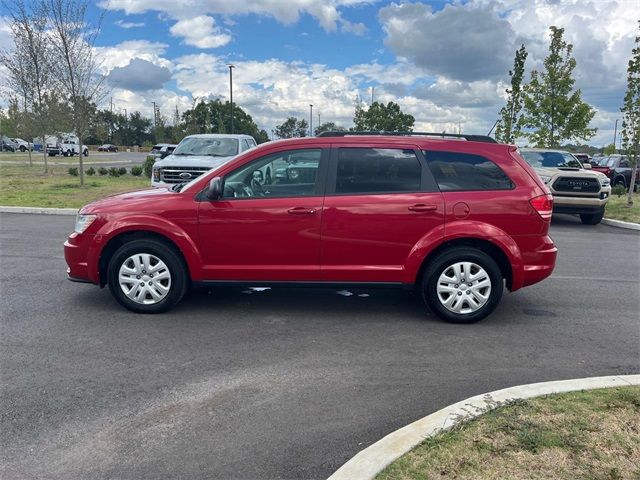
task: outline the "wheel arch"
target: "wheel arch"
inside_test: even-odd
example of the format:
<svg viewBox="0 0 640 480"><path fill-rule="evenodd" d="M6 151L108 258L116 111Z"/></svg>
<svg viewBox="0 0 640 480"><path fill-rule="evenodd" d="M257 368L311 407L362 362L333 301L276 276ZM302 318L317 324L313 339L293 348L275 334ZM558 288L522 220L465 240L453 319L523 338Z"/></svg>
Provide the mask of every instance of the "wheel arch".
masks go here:
<svg viewBox="0 0 640 480"><path fill-rule="evenodd" d="M199 254L192 245L186 246L181 242L162 232L141 228L130 228L113 234L99 251L97 262L98 279L100 286L106 285L108 280L107 275L108 265L111 258L116 251L123 245L134 240L151 239L158 241L164 244L175 252L183 263L187 272L189 279L194 280L199 279L201 270L199 258ZM195 254L198 258L193 258Z"/></svg>
<svg viewBox="0 0 640 480"><path fill-rule="evenodd" d="M430 251L423 260L417 272L414 284L419 285L422 283L424 272L431 261L443 252L456 247L465 247L474 248L483 252L490 256L497 264L507 285L507 288L511 289L513 282L513 271L511 263L507 255L501 247L486 239L471 237L460 237L445 241Z"/></svg>

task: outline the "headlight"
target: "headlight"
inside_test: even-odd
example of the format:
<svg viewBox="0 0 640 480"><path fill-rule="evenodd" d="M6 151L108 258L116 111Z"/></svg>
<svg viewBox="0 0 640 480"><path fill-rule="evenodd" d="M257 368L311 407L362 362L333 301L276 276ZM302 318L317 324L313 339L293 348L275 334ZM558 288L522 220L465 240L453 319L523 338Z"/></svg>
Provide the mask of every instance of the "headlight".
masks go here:
<svg viewBox="0 0 640 480"><path fill-rule="evenodd" d="M551 176L540 175L540 177L545 184L549 183L550 179L551 181Z"/></svg>
<svg viewBox="0 0 640 480"><path fill-rule="evenodd" d="M160 180L160 169L158 168L154 168L153 171L153 180L157 182L161 181Z"/></svg>
<svg viewBox="0 0 640 480"><path fill-rule="evenodd" d="M610 179L607 177L603 176L599 176L600 185L603 187L610 186Z"/></svg>
<svg viewBox="0 0 640 480"><path fill-rule="evenodd" d="M79 234L83 233L93 222L97 217L96 215L85 215L77 214L76 221L74 231Z"/></svg>

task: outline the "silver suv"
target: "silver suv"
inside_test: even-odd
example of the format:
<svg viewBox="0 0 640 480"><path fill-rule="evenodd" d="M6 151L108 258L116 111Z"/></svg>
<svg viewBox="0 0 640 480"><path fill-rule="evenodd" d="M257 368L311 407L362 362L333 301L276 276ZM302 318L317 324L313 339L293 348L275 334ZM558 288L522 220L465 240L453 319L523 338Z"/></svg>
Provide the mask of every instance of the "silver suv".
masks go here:
<svg viewBox="0 0 640 480"><path fill-rule="evenodd" d="M525 148L520 150L521 155L535 170L550 190L554 198L553 213L579 214L583 224L594 225L600 223L604 215L606 203L608 202L611 192L610 179L600 172L590 171L591 165L583 165L575 156L568 152L559 150Z"/></svg>
<svg viewBox="0 0 640 480"><path fill-rule="evenodd" d="M153 163L152 186L157 187L168 187L175 184L188 182L198 177L207 171L225 164L239 154L256 146L256 142L253 137L246 135L212 134L189 135L180 142L171 155Z"/></svg>

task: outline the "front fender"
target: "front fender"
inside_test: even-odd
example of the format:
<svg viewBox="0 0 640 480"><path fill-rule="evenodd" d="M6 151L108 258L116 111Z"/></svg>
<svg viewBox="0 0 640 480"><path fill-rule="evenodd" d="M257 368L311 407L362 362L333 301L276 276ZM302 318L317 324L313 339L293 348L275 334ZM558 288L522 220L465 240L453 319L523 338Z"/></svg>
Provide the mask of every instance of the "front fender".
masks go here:
<svg viewBox="0 0 640 480"><path fill-rule="evenodd" d="M468 220L458 220L444 225L429 232L416 243L410 253L405 264L403 283L415 283L420 269L424 261L435 249L448 242L464 239L479 240L486 241L501 249L511 264L512 274L511 291L517 290L523 286L524 264L521 252L514 239L505 232L493 225L481 222Z"/></svg>
<svg viewBox="0 0 640 480"><path fill-rule="evenodd" d="M123 216L110 221L101 227L95 234L93 243L88 254L88 263L89 275L95 283L99 283L99 261L103 250L110 240L124 233L137 231L150 232L163 236L174 243L183 255L188 267L191 279L195 281L203 280L202 261L200 253L191 237L178 225L165 218L150 214L136 214Z"/></svg>

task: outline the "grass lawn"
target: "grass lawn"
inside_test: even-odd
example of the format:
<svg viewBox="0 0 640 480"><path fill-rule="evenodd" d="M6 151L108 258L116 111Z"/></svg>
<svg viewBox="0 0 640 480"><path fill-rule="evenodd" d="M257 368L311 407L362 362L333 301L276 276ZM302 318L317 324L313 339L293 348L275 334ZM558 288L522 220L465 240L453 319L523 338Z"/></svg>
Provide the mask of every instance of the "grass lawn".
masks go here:
<svg viewBox="0 0 640 480"><path fill-rule="evenodd" d="M633 195L634 205L630 208L626 206L627 198L626 194L620 197L616 195L612 195L606 206L605 214L605 218L620 220L629 222L640 223L640 193L636 193Z"/></svg>
<svg viewBox="0 0 640 480"><path fill-rule="evenodd" d="M4 162L9 162L9 164L16 162L24 163L28 165L29 161L29 157L28 153L12 152L4 152L0 154L0 166ZM107 157L116 155L112 153L94 152L90 152L89 157L83 157L83 163L100 162L104 162ZM61 155L52 157L47 156L47 160L49 164L64 163L79 163L78 156L65 157ZM42 152L32 152L32 161L34 165L42 165L44 164Z"/></svg>
<svg viewBox="0 0 640 480"><path fill-rule="evenodd" d="M0 164L0 205L9 206L53 207L62 208L79 208L92 201L112 194L150 187L150 180L144 176L136 177L129 174L119 177L101 176L97 175L91 176L85 175L85 186L80 186L80 177L73 177L67 173L68 167L56 166L51 167L49 175L44 175L42 165L32 167L13 165L9 166Z"/></svg>
<svg viewBox="0 0 640 480"><path fill-rule="evenodd" d="M640 387L622 387L554 395L516 402L499 408L428 439L385 469L376 478L385 480L398 479L408 480L445 479L570 479L640 479Z"/></svg>

